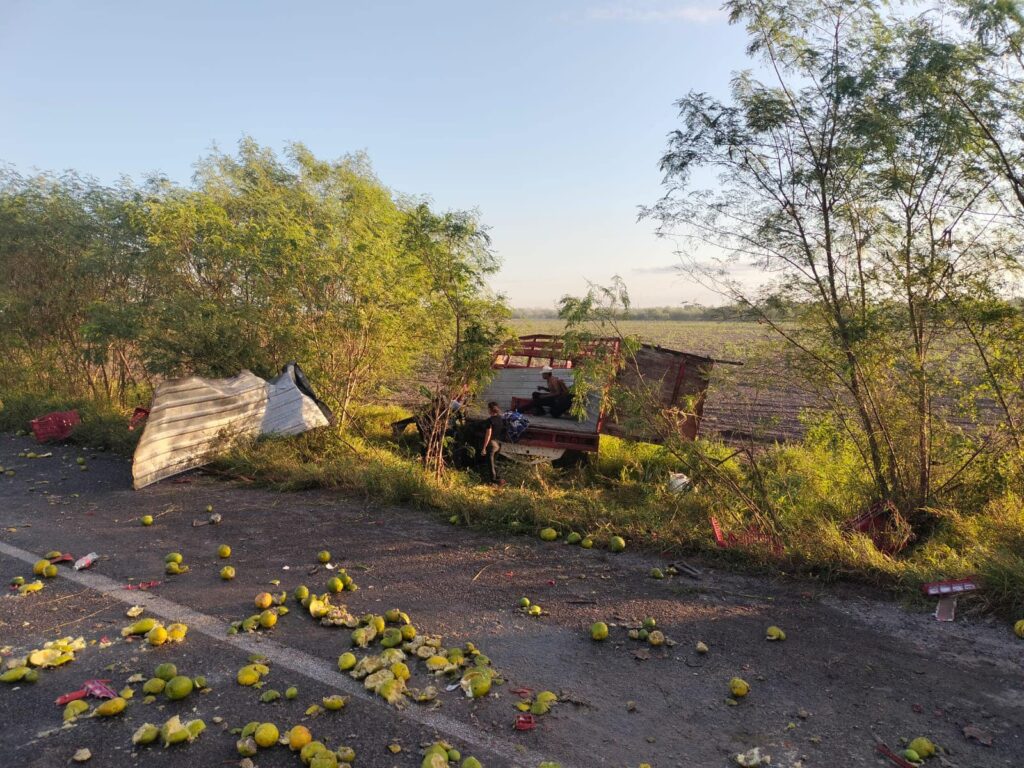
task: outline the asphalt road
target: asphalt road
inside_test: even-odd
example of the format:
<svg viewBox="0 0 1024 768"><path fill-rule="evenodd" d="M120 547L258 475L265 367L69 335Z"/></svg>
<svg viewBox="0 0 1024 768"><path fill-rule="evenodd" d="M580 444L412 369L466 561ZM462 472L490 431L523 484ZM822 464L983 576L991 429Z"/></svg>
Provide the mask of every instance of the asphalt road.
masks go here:
<svg viewBox="0 0 1024 768"><path fill-rule="evenodd" d="M282 732L299 722L332 748L345 744L357 750L356 768L419 766L422 745L441 738L490 767L537 766L542 759L570 766L730 767L739 753L758 746L774 766L890 766L874 752L877 741L899 749L902 740L926 735L946 750L930 764L963 767L1024 765L1024 646L1003 622L978 620L939 624L926 611L908 612L861 590L706 570L702 580L648 578L659 558L630 550L621 555L452 527L421 512L320 492L277 494L193 474L134 493L127 460L67 446L47 447L49 459L18 458L18 452L42 450L29 439L1 435L0 464L16 473L0 476L0 579L31 575L31 562L49 550L102 555L93 569L75 574L65 563L40 593L0 599L0 651L14 657L61 636L82 636L89 644L72 663L41 673L38 683L0 686L0 767L65 765L80 747L91 750L90 766L229 765L239 760L231 730L254 720L274 722ZM321 592L331 572L316 563L316 552L326 547L361 587L344 597L355 615L396 607L408 612L420 633L442 634L447 648L472 642L489 656L506 681L485 698L471 701L442 678L437 702L393 708L336 669L337 656L351 646L347 629L320 627L295 602L273 630L228 637L228 624L252 614L256 592L292 589L302 582ZM64 729L54 699L91 678L106 678L119 691L136 672L148 676L164 660L190 676L205 675L211 689L176 702L143 703L140 683L125 712L111 719L85 718ZM183 620L191 627L185 642L155 648L119 637L132 603L165 622ZM131 735L142 722L160 723L175 715L204 719L208 728L192 745L132 747ZM265 689L299 688L296 700L261 704L259 691L236 684L234 675L254 651L266 655L271 669ZM522 689L555 691L562 700L528 732L512 728ZM676 645L656 649L627 638L626 631L649 615ZM299 766L299 756L278 745L255 756L257 766ZM344 710L306 717L306 707L334 693L351 697ZM222 582L216 547L229 543L238 578ZM751 694L734 706L727 703L729 679L736 675L750 682ZM165 576L162 558L169 551L183 552L189 573ZM596 619L613 624L608 642L592 643L586 629ZM209 503L224 517L220 526L191 527ZM542 605L547 614L533 619L516 609L520 595ZM763 631L772 623L786 629L785 643L766 643ZM417 661L410 685L437 683ZM146 592L123 588L150 579L162 583ZM969 725L993 746L964 737ZM138 524L143 513L157 517L151 528ZM710 646L707 655L694 652L697 640Z"/></svg>

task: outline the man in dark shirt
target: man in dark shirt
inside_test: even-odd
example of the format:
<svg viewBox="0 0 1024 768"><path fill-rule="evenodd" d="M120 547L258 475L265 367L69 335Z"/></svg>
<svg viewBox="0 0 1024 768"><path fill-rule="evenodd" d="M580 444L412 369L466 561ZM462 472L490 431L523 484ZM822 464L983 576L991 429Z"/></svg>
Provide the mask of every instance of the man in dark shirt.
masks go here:
<svg viewBox="0 0 1024 768"><path fill-rule="evenodd" d="M489 459L490 473L491 482L497 484L504 484L498 477L496 466L496 456L501 450L501 442L505 437L505 427L502 412L497 402L492 401L488 403L488 417L482 445L482 455Z"/></svg>
<svg viewBox="0 0 1024 768"><path fill-rule="evenodd" d="M544 366L540 372L545 384L539 387L539 391L533 393L532 409L535 414L543 416L545 407L547 407L552 417L558 418L571 408L573 396L571 391L564 381L553 373L553 369L549 366ZM540 391L546 391L548 395L542 395Z"/></svg>

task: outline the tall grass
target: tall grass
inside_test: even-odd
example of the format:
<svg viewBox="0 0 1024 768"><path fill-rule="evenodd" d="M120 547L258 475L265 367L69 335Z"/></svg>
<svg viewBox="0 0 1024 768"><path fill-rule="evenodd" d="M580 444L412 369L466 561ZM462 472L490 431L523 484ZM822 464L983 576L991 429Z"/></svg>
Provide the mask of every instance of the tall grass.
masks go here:
<svg viewBox="0 0 1024 768"><path fill-rule="evenodd" d="M451 471L439 480L422 469L411 437L395 443L388 439L387 423L400 415L391 408L359 412L360 436L341 436L327 429L292 439L264 439L236 448L217 462L220 469L281 490L323 487L372 498L382 503L410 505L465 524L503 532L532 533L544 526L590 535L600 546L613 535L624 535L632 547L665 554L703 553L704 557L746 568L803 573L825 581L852 580L870 583L909 598L919 595L920 583L977 574L985 579L985 588L971 599L975 608L1017 616L1024 611L1024 500L1009 491L992 497L984 507L970 510L931 510L938 521L932 535L895 557L880 552L866 536L844 532L842 523L862 511L868 502L868 485L854 458L842 447L811 439L802 444L774 447L759 463L762 480L778 511L777 529L783 548L781 556L766 549L717 548L708 518L715 514L726 528L739 532L748 522L743 510L695 472L692 490L679 494L667 490L668 474L688 466L684 459L661 447L602 437L601 453L584 466L562 473L549 466L530 468L504 463L504 488L484 484L476 473ZM743 465L732 461L729 470L743 481ZM702 450L728 455L725 446L702 445Z"/></svg>

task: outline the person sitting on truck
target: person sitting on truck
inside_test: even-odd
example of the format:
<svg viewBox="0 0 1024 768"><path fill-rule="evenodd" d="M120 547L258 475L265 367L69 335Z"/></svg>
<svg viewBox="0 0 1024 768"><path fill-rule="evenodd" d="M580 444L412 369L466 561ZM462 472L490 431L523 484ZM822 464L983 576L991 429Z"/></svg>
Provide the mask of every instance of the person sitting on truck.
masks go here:
<svg viewBox="0 0 1024 768"><path fill-rule="evenodd" d="M544 416L544 408L548 409L551 417L558 418L571 407L573 398L572 392L562 379L555 375L551 366L544 366L541 370L541 375L544 382L533 394L532 410L537 415ZM541 393L547 391L546 395Z"/></svg>
<svg viewBox="0 0 1024 768"><path fill-rule="evenodd" d="M497 472L496 457L501 449L501 442L505 437L505 424L501 408L496 401L489 401L488 406L488 414L482 445L482 451L481 455L489 459L490 481L495 484L503 484L504 481L500 480Z"/></svg>

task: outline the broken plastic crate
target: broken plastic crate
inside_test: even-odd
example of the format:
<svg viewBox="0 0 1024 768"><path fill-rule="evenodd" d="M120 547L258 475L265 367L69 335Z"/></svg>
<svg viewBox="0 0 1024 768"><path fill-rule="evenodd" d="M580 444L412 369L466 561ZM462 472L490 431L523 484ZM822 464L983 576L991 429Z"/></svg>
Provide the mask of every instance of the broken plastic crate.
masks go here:
<svg viewBox="0 0 1024 768"><path fill-rule="evenodd" d="M67 439L71 434L75 426L82 422L77 410L62 412L53 412L31 420L30 425L37 442L42 443L50 441L59 441Z"/></svg>

